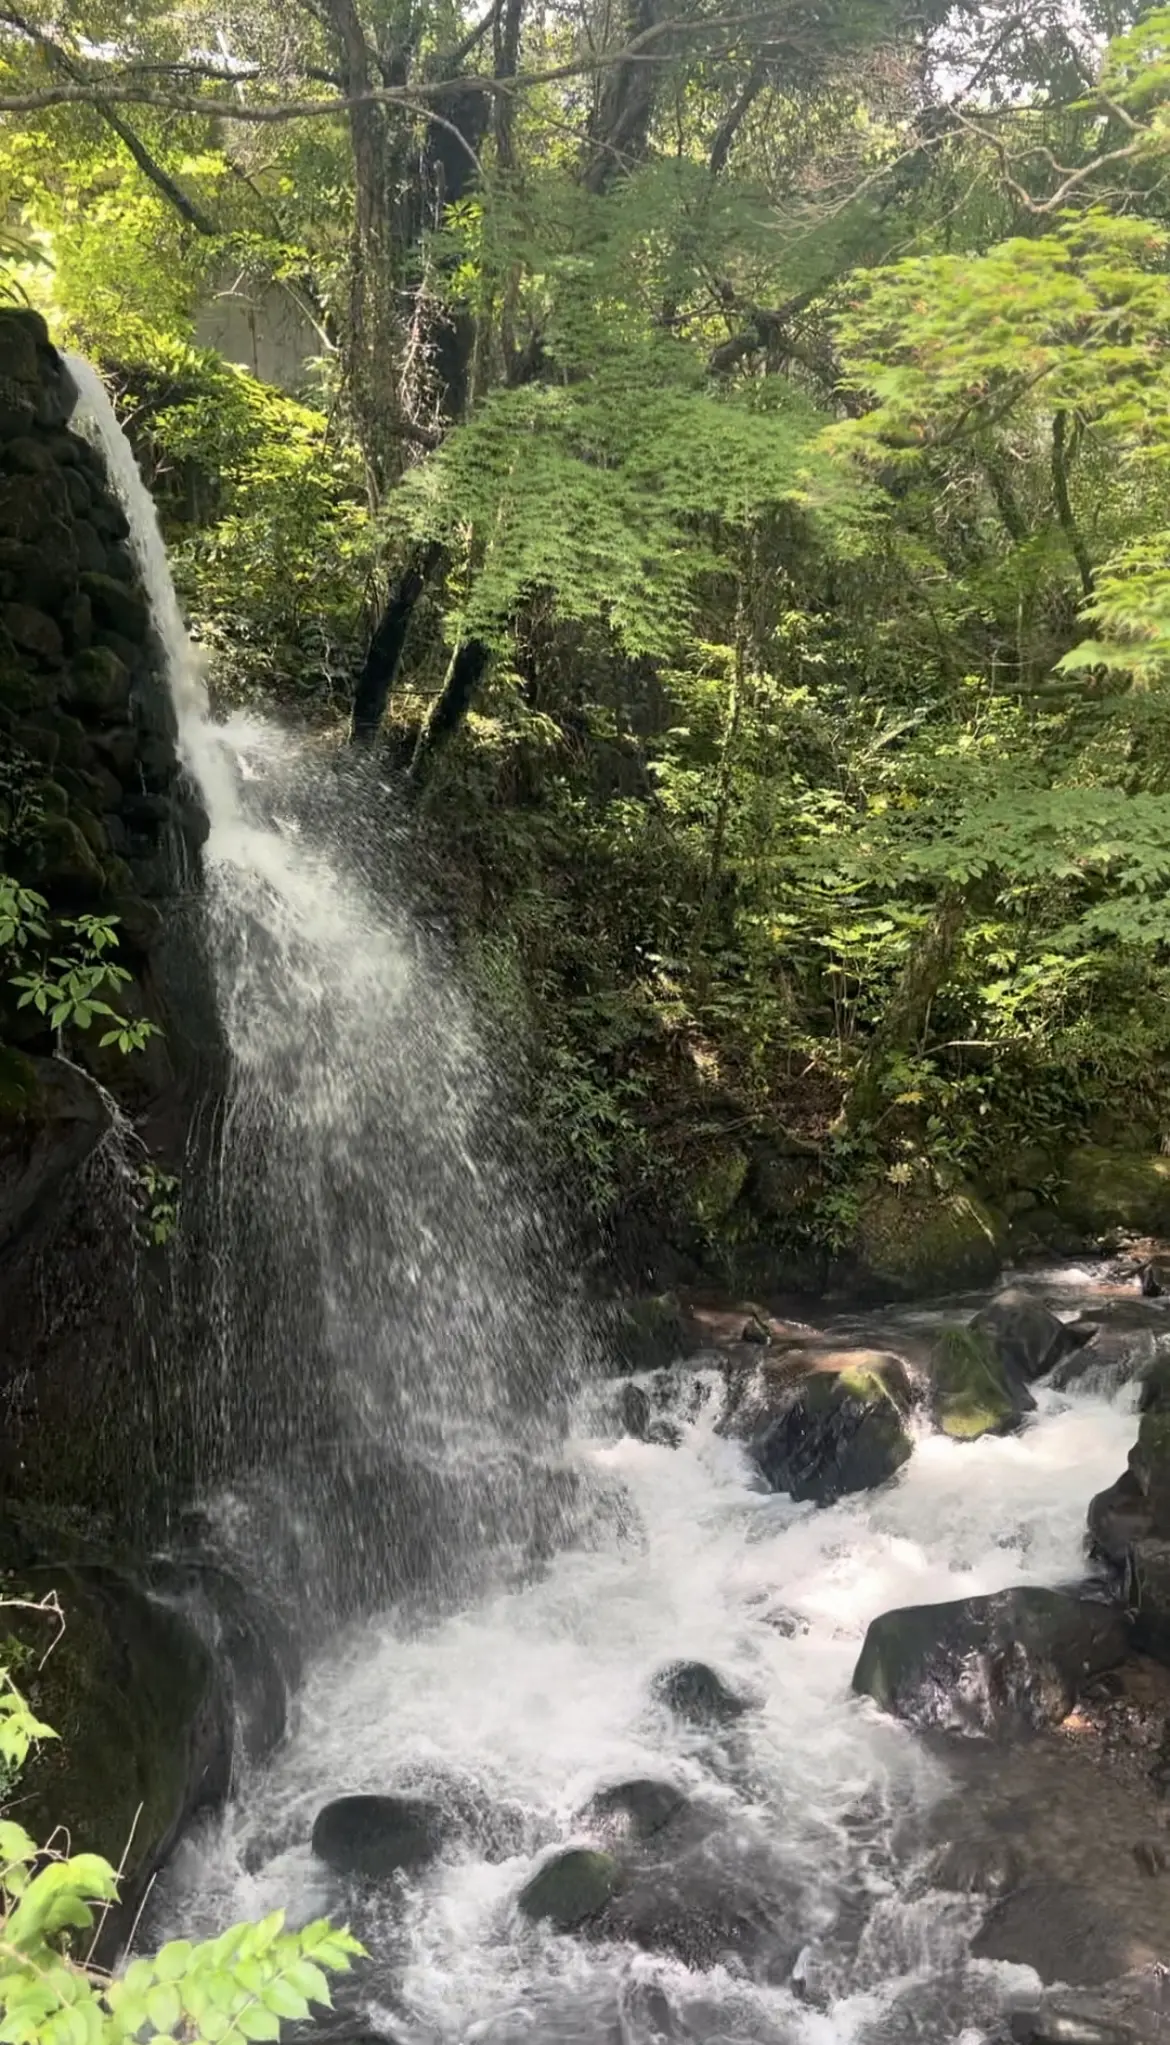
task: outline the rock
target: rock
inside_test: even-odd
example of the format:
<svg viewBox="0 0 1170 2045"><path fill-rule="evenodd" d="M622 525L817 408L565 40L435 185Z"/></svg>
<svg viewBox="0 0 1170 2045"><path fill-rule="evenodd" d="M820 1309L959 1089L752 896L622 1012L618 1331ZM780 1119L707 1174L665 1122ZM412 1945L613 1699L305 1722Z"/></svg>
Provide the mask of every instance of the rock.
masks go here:
<svg viewBox="0 0 1170 2045"><path fill-rule="evenodd" d="M854 1691L871 1696L884 1710L917 1727L984 1733L1055 1724L1066 1717L1086 1679L1120 1664L1130 1649L1130 1630L1126 1616L1115 1607L1046 1589L1025 1587L971 1599L899 1609L883 1614L870 1625L853 1678Z"/></svg>
<svg viewBox="0 0 1170 2045"><path fill-rule="evenodd" d="M59 665L63 659L64 647L61 631L57 623L43 612L26 603L7 603L0 611L0 619L14 644L25 652L30 653L44 666L51 667Z"/></svg>
<svg viewBox="0 0 1170 2045"><path fill-rule="evenodd" d="M313 1825L312 1851L338 1874L369 1880L384 1880L399 1871L412 1872L427 1864L440 1851L444 1835L443 1813L438 1805L420 1799L375 1795L350 1795L331 1802L320 1811Z"/></svg>
<svg viewBox="0 0 1170 2045"><path fill-rule="evenodd" d="M989 1335L972 1327L946 1329L935 1343L930 1360L931 1402L935 1426L954 1439L973 1440L988 1434L1004 1434L1016 1428L1026 1413L1035 1410L1035 1400L1025 1384L1009 1370Z"/></svg>
<svg viewBox="0 0 1170 2045"><path fill-rule="evenodd" d="M53 454L43 440L34 439L30 434L11 438L3 448L3 467L8 471L36 475L44 473L55 466Z"/></svg>
<svg viewBox="0 0 1170 2045"><path fill-rule="evenodd" d="M84 903L102 894L102 875L98 861L78 826L67 817L51 815L44 817L38 830L35 850L38 882L53 895Z"/></svg>
<svg viewBox="0 0 1170 2045"><path fill-rule="evenodd" d="M1148 1506L1132 1471L1127 1469L1114 1486L1092 1498L1088 1512L1089 1537L1093 1551L1117 1567L1124 1568L1134 1543L1151 1530L1151 1518Z"/></svg>
<svg viewBox="0 0 1170 2045"><path fill-rule="evenodd" d="M1123 1921L1103 1916L1100 1896L1091 1890L1060 1880L1029 1881L994 1906L971 1945L972 1956L1032 1968L1045 1983L1064 1983L1073 1987L1105 1983L1125 1973L1137 1958ZM1049 2030L1030 2034L1068 2045L1079 2034ZM1098 2045L1091 2031L1080 2035ZM1121 2032L1120 2037L1129 2039L1133 2033Z"/></svg>
<svg viewBox="0 0 1170 2045"><path fill-rule="evenodd" d="M105 573L105 546L90 518L74 520L72 531L77 553L79 572Z"/></svg>
<svg viewBox="0 0 1170 2045"><path fill-rule="evenodd" d="M644 1842L662 1831L688 1807L682 1793L669 1783L648 1778L623 1782L600 1791L591 1799L581 1814L582 1822L620 1844L628 1840Z"/></svg>
<svg viewBox="0 0 1170 2045"><path fill-rule="evenodd" d="M38 1840L47 1840L56 1827L67 1825L74 1851L93 1851L126 1868L116 1922L107 1922L111 1938L132 1916L148 1884L193 1814L224 1799L230 1778L231 1726L224 1692L207 1649L179 1613L150 1597L119 1571L94 1564L65 1563L20 1572L15 1580L21 1594L33 1598L56 1592L65 1618L64 1631L46 1660L40 1661L54 1636L44 1620L9 1610L5 1626L33 1649L21 1683L36 1714L57 1731L60 1740L40 1746L21 1774L20 1820Z"/></svg>
<svg viewBox="0 0 1170 2045"><path fill-rule="evenodd" d="M1138 2033L1128 2025L1104 2015L1067 2006L1051 2006L1045 2003L1036 2011L1016 2012L1011 2019L1011 2037L1015 2045L1139 2045Z"/></svg>
<svg viewBox="0 0 1170 2045"><path fill-rule="evenodd" d="M75 1065L56 1059L31 1059L10 1053L0 1071L0 1105L6 1112L0 1140L0 1251L9 1251L20 1238L48 1217L58 1200L62 1183L80 1169L112 1127L109 1102Z"/></svg>
<svg viewBox="0 0 1170 2045"><path fill-rule="evenodd" d="M1142 1295L1148 1298L1160 1297L1170 1292L1170 1259L1154 1259L1142 1266L1139 1272L1139 1284Z"/></svg>
<svg viewBox="0 0 1170 2045"><path fill-rule="evenodd" d="M129 710L131 683L130 672L109 648L98 646L79 653L72 660L63 692L64 701L114 721L126 718Z"/></svg>
<svg viewBox="0 0 1170 2045"><path fill-rule="evenodd" d="M148 634L149 616L146 601L139 591L106 574L85 570L80 577L81 588L92 602L95 620L135 644L141 644Z"/></svg>
<svg viewBox="0 0 1170 2045"><path fill-rule="evenodd" d="M773 1490L787 1492L796 1500L828 1504L849 1493L875 1488L893 1476L911 1454L912 1444L907 1424L912 1391L904 1363L891 1353L866 1349L836 1348L814 1339L774 1349L753 1369L733 1380L730 1409L719 1430L742 1441L753 1462Z"/></svg>
<svg viewBox="0 0 1170 2045"><path fill-rule="evenodd" d="M1151 1877L1156 1877L1165 1872L1170 1860L1170 1853L1165 1842L1157 1838L1147 1838L1134 1843L1133 1851L1134 1858L1142 1872Z"/></svg>
<svg viewBox="0 0 1170 2045"><path fill-rule="evenodd" d="M759 1320L753 1317L744 1323L740 1339L744 1342L752 1345L766 1347L770 1345L771 1337L767 1326Z"/></svg>
<svg viewBox="0 0 1170 2045"><path fill-rule="evenodd" d="M1022 1860L1018 1850L1010 1840L999 1838L956 1839L940 1849L930 1863L931 1886L960 1893L998 1897L1017 1888L1021 1876Z"/></svg>
<svg viewBox="0 0 1170 2045"><path fill-rule="evenodd" d="M743 1715L751 1708L749 1702L730 1690L713 1670L700 1662L680 1661L668 1665L656 1673L651 1684L651 1692L656 1701L664 1705L677 1716L698 1727L726 1725Z"/></svg>
<svg viewBox="0 0 1170 2045"><path fill-rule="evenodd" d="M631 1381L626 1381L620 1391L620 1419L625 1432L635 1439L644 1441L649 1438L651 1423L650 1401L645 1390Z"/></svg>
<svg viewBox="0 0 1170 2045"><path fill-rule="evenodd" d="M0 442L27 434L34 422L35 406L30 392L10 376L0 371Z"/></svg>
<svg viewBox="0 0 1170 2045"><path fill-rule="evenodd" d="M714 1823L697 1811L692 1822L670 1832L668 1846L634 1868L597 1927L602 1936L630 1942L648 1952L669 1955L697 1973L723 1966L757 1980L787 1980L802 1942L799 1930L800 1904L782 1850L748 1822Z"/></svg>
<svg viewBox="0 0 1170 2045"><path fill-rule="evenodd" d="M1045 1374L1065 1356L1091 1338L1096 1326L1079 1335L1025 1289L1012 1287L999 1292L970 1322L971 1331L987 1337L1012 1376L1028 1385Z"/></svg>
<svg viewBox="0 0 1170 2045"><path fill-rule="evenodd" d="M571 1932L601 1915L622 1886L622 1871L613 1855L588 1848L569 1848L547 1861L521 1892L517 1906L529 1919L551 1923L557 1931Z"/></svg>
<svg viewBox="0 0 1170 2045"><path fill-rule="evenodd" d="M1006 1230L1002 1219L970 1190L928 1196L882 1184L867 1197L858 1216L853 1245L860 1288L882 1298L913 1298L982 1286L995 1281L1002 1264Z"/></svg>
<svg viewBox="0 0 1170 2045"><path fill-rule="evenodd" d="M224 1683L229 1711L240 1755L251 1766L262 1764L280 1743L287 1732L289 1699L302 1674L302 1657L290 1629L267 1599L215 1560L193 1558L154 1564L150 1574L150 1587L179 1609L208 1648Z"/></svg>
<svg viewBox="0 0 1170 2045"><path fill-rule="evenodd" d="M1170 1234L1170 1157L1082 1145L1063 1160L1063 1181L1054 1201L1059 1215L1073 1224L1084 1241L1095 1244L1115 1243L1123 1233L1156 1236Z"/></svg>
<svg viewBox="0 0 1170 2045"><path fill-rule="evenodd" d="M129 784L134 780L137 763L138 734L132 725L118 725L94 734L92 743L101 760L122 783Z"/></svg>
<svg viewBox="0 0 1170 2045"><path fill-rule="evenodd" d="M25 542L34 542L42 538L57 524L67 507L67 498L64 485L57 473L51 472L41 477L0 477L0 536Z"/></svg>

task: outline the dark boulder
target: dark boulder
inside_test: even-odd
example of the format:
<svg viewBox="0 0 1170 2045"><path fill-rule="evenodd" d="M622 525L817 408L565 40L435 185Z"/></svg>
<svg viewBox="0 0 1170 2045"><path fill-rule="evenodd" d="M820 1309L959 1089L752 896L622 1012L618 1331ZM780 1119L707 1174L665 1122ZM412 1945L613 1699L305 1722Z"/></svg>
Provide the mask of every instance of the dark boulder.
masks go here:
<svg viewBox="0 0 1170 2045"><path fill-rule="evenodd" d="M603 1835L610 1843L645 1842L660 1833L687 1809L687 1799L672 1784L648 1778L630 1780L603 1789L594 1795L581 1813L582 1823Z"/></svg>
<svg viewBox="0 0 1170 2045"><path fill-rule="evenodd" d="M800 1900L782 1850L747 1823L718 1824L696 1810L678 1837L672 1828L665 1847L634 1867L597 1926L601 1934L677 1960L696 1973L727 1965L734 1973L748 1972L757 1980L786 1981L803 1941L800 1929Z"/></svg>
<svg viewBox="0 0 1170 2045"><path fill-rule="evenodd" d="M710 1667L698 1662L680 1661L663 1667L653 1678L651 1692L656 1701L665 1706L676 1716L698 1727L704 1728L732 1723L751 1708L749 1702L732 1691Z"/></svg>
<svg viewBox="0 0 1170 2045"><path fill-rule="evenodd" d="M223 1801L230 1781L232 1737L230 1703L210 1653L182 1613L152 1597L120 1571L95 1563L72 1562L17 1570L9 1580L12 1593L33 1602L55 1593L65 1622L57 1640L50 1619L9 1608L5 1629L30 1649L21 1684L35 1713L60 1736L40 1747L21 1772L19 1821L41 1842L62 1826L67 1829L75 1851L94 1851L124 1868L120 1908L106 1926L110 1939L125 1931L151 1880L196 1812Z"/></svg>
<svg viewBox="0 0 1170 2045"><path fill-rule="evenodd" d="M1093 1552L1119 1568L1124 1568L1133 1547L1150 1529L1149 1509L1132 1470L1127 1469L1112 1487L1092 1498L1088 1512L1090 1545Z"/></svg>
<svg viewBox="0 0 1170 2045"><path fill-rule="evenodd" d="M1006 1364L989 1334L970 1326L945 1330L934 1345L930 1361L931 1407L936 1427L956 1440L975 1440L987 1434L1004 1434L1014 1430L1028 1412L1035 1410L1035 1401L1026 1384Z"/></svg>
<svg viewBox="0 0 1170 2045"><path fill-rule="evenodd" d="M1027 1587L949 1603L904 1608L883 1614L870 1625L853 1678L854 1691L871 1696L885 1710L914 1726L986 1734L1054 1724L1066 1717L1086 1679L1118 1665L1129 1651L1130 1631L1126 1616L1113 1606L1046 1589Z"/></svg>
<svg viewBox="0 0 1170 2045"><path fill-rule="evenodd" d="M531 1920L548 1922L558 1931L571 1932L600 1917L622 1885L622 1870L613 1855L593 1849L578 1847L560 1851L543 1865L522 1890L517 1902L521 1912Z"/></svg>
<svg viewBox="0 0 1170 2045"><path fill-rule="evenodd" d="M1140 1268L1139 1282L1141 1294L1147 1298L1158 1298L1170 1292L1170 1259L1153 1259Z"/></svg>
<svg viewBox="0 0 1170 2045"><path fill-rule="evenodd" d="M1022 1288L1010 1287L997 1294L974 1318L969 1326L975 1333L986 1336L1012 1377L1028 1385L1043 1376L1066 1356L1087 1341L1095 1330L1079 1331L1060 1320L1044 1303Z"/></svg>
<svg viewBox="0 0 1170 2045"><path fill-rule="evenodd" d="M739 1440L772 1490L787 1492L796 1500L829 1505L845 1494L876 1488L896 1474L913 1450L907 1422L913 1395L905 1366L899 1357L882 1351L834 1347L812 1338L773 1350L733 1378L729 1408L720 1430Z"/></svg>
<svg viewBox="0 0 1170 2045"><path fill-rule="evenodd" d="M439 1806L424 1800L397 1796L351 1795L332 1801L319 1812L312 1828L312 1851L336 1873L366 1880L385 1880L400 1871L413 1873L436 1857L444 1841L444 1814Z"/></svg>

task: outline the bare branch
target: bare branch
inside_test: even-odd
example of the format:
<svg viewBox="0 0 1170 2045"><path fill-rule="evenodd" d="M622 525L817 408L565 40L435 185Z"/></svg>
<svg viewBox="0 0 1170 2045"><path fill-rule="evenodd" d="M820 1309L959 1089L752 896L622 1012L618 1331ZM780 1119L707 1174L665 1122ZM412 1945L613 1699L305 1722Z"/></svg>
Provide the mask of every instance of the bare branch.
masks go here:
<svg viewBox="0 0 1170 2045"><path fill-rule="evenodd" d="M363 107L386 106L416 112L419 102L429 103L457 91L504 95L571 80L631 63L670 63L673 54L651 47L674 36L704 37L710 34L732 34L771 18L765 11L753 10L697 22L673 16L652 25L621 48L584 54L553 66L503 79L480 73L416 82L410 88L374 86L324 97L250 103L141 84L134 67L121 67L106 74L93 69L85 82L64 81L44 88L0 94L0 113L29 114L69 105L138 105L244 124L278 125L297 120L334 118ZM226 82L250 82L254 74L208 71Z"/></svg>

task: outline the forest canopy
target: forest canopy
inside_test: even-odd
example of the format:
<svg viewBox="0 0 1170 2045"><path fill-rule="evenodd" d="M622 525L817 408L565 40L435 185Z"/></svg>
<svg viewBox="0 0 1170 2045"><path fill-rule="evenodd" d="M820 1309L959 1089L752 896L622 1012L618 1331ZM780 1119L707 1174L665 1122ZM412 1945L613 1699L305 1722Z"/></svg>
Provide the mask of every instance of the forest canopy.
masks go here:
<svg viewBox="0 0 1170 2045"><path fill-rule="evenodd" d="M965 1189L1026 1218L1079 1146L1152 1153L1169 1127L1170 557L1170 12L1103 4L911 8L898 0L556 0L298 0L298 4L0 6L0 168L6 286L103 367L164 513L182 594L223 696L312 722L387 759L439 854L453 927L489 1008L533 1042L540 1118L597 1213L670 1212L702 1255L739 1256L757 1240L837 1248L877 1196L913 1203ZM206 344L225 307L258 345L249 363ZM260 344L283 323L299 339L278 378Z"/></svg>

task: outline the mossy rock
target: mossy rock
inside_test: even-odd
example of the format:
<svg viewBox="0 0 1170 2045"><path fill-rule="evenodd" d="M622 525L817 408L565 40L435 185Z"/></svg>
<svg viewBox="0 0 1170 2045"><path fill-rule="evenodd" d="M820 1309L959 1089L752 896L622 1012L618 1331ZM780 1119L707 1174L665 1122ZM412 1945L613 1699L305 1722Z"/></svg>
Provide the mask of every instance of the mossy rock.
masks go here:
<svg viewBox="0 0 1170 2045"><path fill-rule="evenodd" d="M714 1228L726 1221L743 1191L749 1168L749 1158L737 1147L718 1147L689 1174L688 1193L689 1206L696 1221L705 1228Z"/></svg>
<svg viewBox="0 0 1170 2045"><path fill-rule="evenodd" d="M946 1329L935 1344L931 1359L932 1407L936 1424L946 1435L959 1440L974 1440L988 1434L1005 1434L1018 1426L1025 1413L1035 1409L1035 1401L1025 1385L1012 1372L987 1332L974 1327Z"/></svg>
<svg viewBox="0 0 1170 2045"><path fill-rule="evenodd" d="M621 1887L621 1868L613 1855L593 1849L572 1847L547 1862L524 1888L518 1900L521 1912L532 1920L548 1922L559 1931L572 1932L600 1915Z"/></svg>
<svg viewBox="0 0 1170 2045"><path fill-rule="evenodd" d="M1063 1162L1063 1181L1053 1203L1061 1219L1071 1225L1086 1243L1106 1244L1125 1234L1161 1236L1170 1232L1170 1156L1087 1146L1069 1154Z"/></svg>
<svg viewBox="0 0 1170 2045"><path fill-rule="evenodd" d="M124 1858L123 1903L138 1895L196 1809L226 1795L232 1743L224 1695L206 1647L176 1610L150 1598L120 1572L102 1565L70 1563L30 1570L8 1580L9 1593L40 1601L51 1591L58 1599L65 1623L53 1649L54 1622L28 1613L6 1614L7 1630L23 1643L28 1657L18 1679L34 1711L59 1737L41 1744L21 1775L20 1820L37 1840L47 1840L57 1827L67 1828L74 1850L99 1852L116 1865Z"/></svg>
<svg viewBox="0 0 1170 2045"><path fill-rule="evenodd" d="M914 1393L903 1361L892 1353L860 1348L838 1348L813 1341L765 1358L731 1386L730 1408L720 1430L737 1437L771 1489L825 1506L848 1494L873 1489L893 1478L913 1453L908 1418Z"/></svg>
<svg viewBox="0 0 1170 2045"><path fill-rule="evenodd" d="M864 1288L887 1298L913 1298L962 1290L992 1283L1001 1269L1006 1232L1002 1218L968 1189L930 1195L879 1185L862 1203L856 1226L853 1249Z"/></svg>

